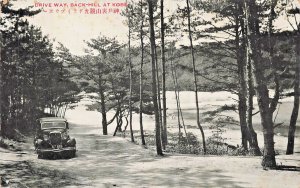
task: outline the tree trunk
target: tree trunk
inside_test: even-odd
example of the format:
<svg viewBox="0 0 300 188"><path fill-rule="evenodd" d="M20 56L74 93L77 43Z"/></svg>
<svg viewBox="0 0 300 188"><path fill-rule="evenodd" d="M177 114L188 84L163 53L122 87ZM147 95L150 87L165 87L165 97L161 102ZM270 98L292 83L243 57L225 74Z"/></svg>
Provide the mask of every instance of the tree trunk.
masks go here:
<svg viewBox="0 0 300 188"><path fill-rule="evenodd" d="M3 137L7 137L8 135L8 115L9 111L8 106L9 108L9 103L7 91L6 87L7 77L7 72L3 70L5 70L4 63L2 59L2 47L1 49L2 43L0 46L0 86L1 86L0 91L0 104L1 126L1 134ZM1 43L3 42L2 33L0 31Z"/></svg>
<svg viewBox="0 0 300 188"><path fill-rule="evenodd" d="M181 139L183 135L181 130L181 126L183 126L184 131L188 146L190 146L189 138L188 137L186 127L184 121L182 110L180 104L180 93L178 85L177 74L176 69L173 63L173 48L172 50L172 56L171 63L172 75L174 86L175 95L177 108L177 114L178 130L178 134L179 140L178 138L178 143L181 143ZM191 148L189 148L190 150L191 152ZM181 121L180 119L181 117Z"/></svg>
<svg viewBox="0 0 300 188"><path fill-rule="evenodd" d="M186 126L185 124L183 115L181 106L180 97L180 91L178 85L179 87L178 81L178 77L177 73L176 68L173 63L174 62L171 62L173 67L175 77L175 81L177 94L177 98L178 104L180 115L179 117L181 117L181 120L183 128L187 141L188 145L190 145L189 143L189 139L187 133Z"/></svg>
<svg viewBox="0 0 300 188"><path fill-rule="evenodd" d="M159 118L159 122L161 129L161 138L162 140L162 136L164 129L164 128L162 124L162 115L161 98L160 92L161 90L160 86L159 71L158 60L157 55L157 51L155 46L155 60L156 72L156 76L157 90L157 94L158 108ZM162 145L163 149L165 149L165 145L162 141Z"/></svg>
<svg viewBox="0 0 300 188"><path fill-rule="evenodd" d="M270 101L269 103L269 98L268 89L266 84L266 80L264 76L264 71L262 66L260 66L260 55L261 55L258 51L258 45L257 41L259 34L257 31L259 28L257 22L258 17L256 4L254 0L244 0L245 5L244 10L246 19L247 27L247 59L250 60L253 66L253 70L255 83L255 88L261 117L261 121L263 129L264 139L264 151L262 163L262 166L272 168L276 167L275 153L274 146L274 131L272 118L272 114L269 107Z"/></svg>
<svg viewBox="0 0 300 188"><path fill-rule="evenodd" d="M119 132L123 131L121 130L122 122L122 114L120 101L118 99L117 103L118 103L117 111L115 115L108 123L109 124L113 122L115 118L116 120L116 125L117 123L115 130L113 134L113 136L116 136L117 131L121 131Z"/></svg>
<svg viewBox="0 0 300 188"><path fill-rule="evenodd" d="M296 35L295 46L296 61L295 70L294 90L294 103L291 117L290 121L288 137L288 141L286 153L287 155L295 153L294 152L294 144L295 136L296 126L299 110L300 87L300 42L299 32L297 36Z"/></svg>
<svg viewBox="0 0 300 188"><path fill-rule="evenodd" d="M66 104L63 112L62 117L64 118L67 110L68 108L68 104Z"/></svg>
<svg viewBox="0 0 300 188"><path fill-rule="evenodd" d="M277 107L278 102L280 97L280 85L277 73L276 72L276 67L274 64L274 47L275 43L273 37L272 39L273 33L273 22L276 17L275 9L278 0L271 0L270 11L268 21L268 36L269 58L270 66L272 70L272 75L274 80L275 86L275 92L272 100L270 106L271 112L274 113Z"/></svg>
<svg viewBox="0 0 300 188"><path fill-rule="evenodd" d="M103 135L107 135L108 134L107 127L107 120L106 111L105 102L105 98L104 93L102 89L100 89L100 93L101 107L102 121Z"/></svg>
<svg viewBox="0 0 300 188"><path fill-rule="evenodd" d="M130 84L129 93L129 123L131 139L131 142L134 142L134 138L132 124L132 70L131 53L131 25L130 14L129 12L128 19L128 53L129 69Z"/></svg>
<svg viewBox="0 0 300 188"><path fill-rule="evenodd" d="M101 108L102 122L103 135L107 135L108 134L107 127L108 126L107 122L106 107L105 102L105 98L103 86L103 81L101 75L102 74L101 71L100 63L98 63L98 95L100 95ZM105 54L102 55L105 56Z"/></svg>
<svg viewBox="0 0 300 188"><path fill-rule="evenodd" d="M0 32L0 42L1 40L0 44L0 124L1 136L4 136L5 134L5 127L3 114L4 112L2 107L3 105L3 90L4 92L3 87L3 64L1 56L2 58L2 45L4 44L1 44L3 41L2 36L2 32ZM2 14L2 5L3 1L0 2L1 5L0 14Z"/></svg>
<svg viewBox="0 0 300 188"><path fill-rule="evenodd" d="M191 28L190 11L190 9L189 0L186 0L187 9L188 17L188 28L190 44L190 48L192 61L193 70L194 82L194 88L196 104L196 108L197 124L199 129L200 129L202 137L203 149L204 154L206 154L206 146L205 135L202 127L200 123L200 113L198 101L198 91L196 71L195 62L194 52L193 43Z"/></svg>
<svg viewBox="0 0 300 188"><path fill-rule="evenodd" d="M244 78L246 86L245 90L246 94L246 126L247 124L246 131L246 136L248 143L249 141L250 153L253 155L258 156L262 156L259 146L258 147L257 135L254 129L252 124L253 110L254 109L253 104L254 89L253 82L252 70L251 66L251 62L248 55L247 54L246 43L247 45L247 35L246 37L247 32L247 28L243 19L240 19L241 26L242 32L242 45L240 49L241 49L241 58L243 59L244 63Z"/></svg>
<svg viewBox="0 0 300 188"><path fill-rule="evenodd" d="M139 111L139 117L140 129L142 145L146 145L144 136L143 123L143 73L144 55L144 51L143 28L144 24L143 23L143 19L145 18L141 18L140 36L141 48L141 55L140 72L140 92ZM141 16L143 13L143 4L142 0L141 1Z"/></svg>
<svg viewBox="0 0 300 188"><path fill-rule="evenodd" d="M240 82L239 84L240 88L239 95L238 93L239 100L238 105L239 117L241 130L242 140L242 147L246 150L248 150L248 145L247 141L248 141L247 120L247 105L246 92L246 88L244 88L244 83L240 83L243 82L244 82L243 78L239 78ZM245 73L241 73L244 72L239 70L239 77L243 75Z"/></svg>
<svg viewBox="0 0 300 188"><path fill-rule="evenodd" d="M238 11L236 11L235 20L235 44L237 60L238 71L239 87L238 97L239 97L238 107L241 132L242 140L242 147L246 150L248 150L247 137L247 123L246 119L247 109L247 103L246 94L247 96L246 87L246 83L245 78L246 80L245 73L245 63L244 59L242 55L244 50L240 44L240 37L239 30L240 26L239 17ZM239 8L238 3L236 3L236 10L240 9Z"/></svg>
<svg viewBox="0 0 300 188"><path fill-rule="evenodd" d="M162 142L164 146L168 144L167 133L167 116L166 97L166 71L165 48L165 40L164 42L165 37L165 33L164 16L164 0L161 0L161 51L162 69L162 94L163 112L162 116L163 118L162 124L163 128L162 137Z"/></svg>
<svg viewBox="0 0 300 188"><path fill-rule="evenodd" d="M156 63L155 56L155 46L156 48L155 41L154 25L153 14L153 5L154 1L150 0L147 0L148 6L149 21L150 29L150 38L151 52L152 72L152 97L154 108L155 117L155 121L156 141L156 146L157 154L159 155L163 155L161 141L161 136L159 118L158 106L157 95L157 91L156 74L156 70L155 61Z"/></svg>
<svg viewBox="0 0 300 188"><path fill-rule="evenodd" d="M119 125L120 127L119 123L119 119L120 118L116 117L116 124L117 124L113 134L113 136L116 136L117 131L119 130Z"/></svg>
<svg viewBox="0 0 300 188"><path fill-rule="evenodd" d="M177 116L178 132L178 142L180 143L182 135L181 130L180 113L180 108L178 92L178 86L176 80L175 68L173 64L173 47L170 48L172 48L171 51L171 70L172 76L174 87L175 96L176 102L177 112Z"/></svg>
<svg viewBox="0 0 300 188"><path fill-rule="evenodd" d="M247 87L248 85L247 100L248 104L247 109L247 118L248 134L248 138L250 149L250 153L253 155L257 156L261 156L262 155L260 149L258 145L257 134L254 129L253 126L252 117L253 119L253 108L254 110L253 103L254 91L253 80L252 67L251 62L248 55L247 60Z"/></svg>

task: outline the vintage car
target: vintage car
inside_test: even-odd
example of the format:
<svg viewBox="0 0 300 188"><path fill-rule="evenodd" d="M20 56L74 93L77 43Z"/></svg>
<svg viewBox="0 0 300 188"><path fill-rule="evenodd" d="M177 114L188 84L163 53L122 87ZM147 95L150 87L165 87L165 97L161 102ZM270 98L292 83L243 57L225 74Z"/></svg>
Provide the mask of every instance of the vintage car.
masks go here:
<svg viewBox="0 0 300 188"><path fill-rule="evenodd" d="M38 155L38 158L70 158L75 157L76 153L76 140L73 138L72 140L68 134L69 125L66 119L62 118L54 117L44 117L46 118L41 118L37 120L37 125L36 134L34 139L34 143L35 149Z"/></svg>

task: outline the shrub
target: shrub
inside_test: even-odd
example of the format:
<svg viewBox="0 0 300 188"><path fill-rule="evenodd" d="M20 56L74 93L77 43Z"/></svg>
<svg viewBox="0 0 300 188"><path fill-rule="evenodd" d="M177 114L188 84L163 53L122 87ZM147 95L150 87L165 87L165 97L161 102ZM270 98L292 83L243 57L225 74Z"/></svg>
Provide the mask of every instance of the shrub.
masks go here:
<svg viewBox="0 0 300 188"><path fill-rule="evenodd" d="M6 143L5 142L1 137L0 140L0 147L6 149L10 148L8 147L10 146Z"/></svg>

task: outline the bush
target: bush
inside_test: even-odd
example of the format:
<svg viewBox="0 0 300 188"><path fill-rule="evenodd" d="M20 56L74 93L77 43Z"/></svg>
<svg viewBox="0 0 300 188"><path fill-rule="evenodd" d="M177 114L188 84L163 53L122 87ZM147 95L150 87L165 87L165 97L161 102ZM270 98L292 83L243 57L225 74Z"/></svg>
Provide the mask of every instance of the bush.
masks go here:
<svg viewBox="0 0 300 188"><path fill-rule="evenodd" d="M201 148L201 144L193 133L189 132L188 131L187 136L184 136L182 132L180 135L170 135L169 136L171 139L168 144L166 150L168 152L178 153L185 154L198 154L202 153L203 149Z"/></svg>
<svg viewBox="0 0 300 188"><path fill-rule="evenodd" d="M5 142L1 137L0 140L0 147L6 149L10 148L8 147L10 146L6 143Z"/></svg>

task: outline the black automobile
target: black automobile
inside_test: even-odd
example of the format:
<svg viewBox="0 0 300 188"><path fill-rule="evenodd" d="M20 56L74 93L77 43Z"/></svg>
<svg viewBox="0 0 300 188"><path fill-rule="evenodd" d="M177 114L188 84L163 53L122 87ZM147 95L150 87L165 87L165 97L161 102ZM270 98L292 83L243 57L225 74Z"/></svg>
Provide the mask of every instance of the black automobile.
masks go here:
<svg viewBox="0 0 300 188"><path fill-rule="evenodd" d="M34 143L35 149L38 155L38 158L51 158L55 159L60 158L70 158L75 157L76 153L76 140L73 138L71 139L68 133L69 125L66 119L62 118L54 117L44 117L46 118L41 118L37 120L37 124L36 135L34 139Z"/></svg>

